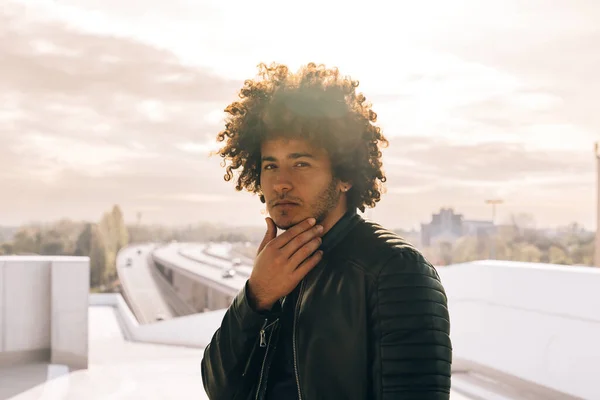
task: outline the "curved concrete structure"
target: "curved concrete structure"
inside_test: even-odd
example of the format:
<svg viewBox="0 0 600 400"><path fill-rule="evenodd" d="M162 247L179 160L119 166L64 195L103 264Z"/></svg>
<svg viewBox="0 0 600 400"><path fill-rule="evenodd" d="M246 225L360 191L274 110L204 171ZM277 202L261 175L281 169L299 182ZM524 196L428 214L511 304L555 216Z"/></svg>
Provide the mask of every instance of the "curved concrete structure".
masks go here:
<svg viewBox="0 0 600 400"><path fill-rule="evenodd" d="M600 354L595 339L600 336L600 304L594 290L600 286L600 269L491 261L481 261L438 268L449 298L454 356L451 400L510 399L597 399L600 394L594 379L594 372L600 363ZM89 341L91 370L75 371L61 360L47 360L40 363L0 369L0 399L26 400L48 396L70 396L93 399L111 396L118 398L205 398L198 368L203 349L220 324L229 298L239 290L247 279L243 273L224 278L223 270L229 268L225 246L205 244L199 245L174 243L164 247L157 247L150 258L141 256L146 247L129 246L119 257L133 252L149 263L144 267L154 281L170 287L152 290L152 296L172 295L193 308L203 304L207 311L157 322L141 323L133 314L149 304L157 304L165 300L131 296L142 303L131 308L119 294L89 295L90 330ZM63 285L61 299L70 299L82 290L87 292L87 282L70 280L57 271L56 280L48 281L48 267L38 266L32 269L22 269L33 279L51 285ZM6 311L6 304L1 301L20 287L8 282L18 278L14 269L0 276L0 307L5 344L7 321L14 321L16 313ZM43 305L39 295L50 291L32 291L38 303L27 303L25 297L33 295L25 290L18 290L28 311ZM215 297L212 302L196 303L195 291ZM72 319L60 319L67 329L83 332ZM136 287L134 274L123 273L129 288ZM39 312L40 322L48 319L52 312ZM26 258L15 259L10 262L24 262ZM40 334L35 330L25 334Z"/></svg>
<svg viewBox="0 0 600 400"><path fill-rule="evenodd" d="M438 269L448 294L451 319L451 333L455 356L472 365L479 365L574 396L587 399L600 399L600 389L595 380L600 362L600 297L596 295L600 284L600 269L588 267L559 266L546 264L494 261L479 261L458 265L453 265Z"/></svg>

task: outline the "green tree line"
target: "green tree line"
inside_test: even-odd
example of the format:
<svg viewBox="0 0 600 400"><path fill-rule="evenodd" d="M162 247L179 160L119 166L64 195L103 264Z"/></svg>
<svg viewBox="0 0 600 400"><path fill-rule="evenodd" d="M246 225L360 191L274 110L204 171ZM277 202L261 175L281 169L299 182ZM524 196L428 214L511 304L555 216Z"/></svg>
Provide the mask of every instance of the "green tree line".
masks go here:
<svg viewBox="0 0 600 400"><path fill-rule="evenodd" d="M168 242L174 240L184 242L224 241L239 243L251 242L256 245L261 241L265 231L260 227L242 227L201 223L180 227L169 227L158 225L126 224L121 208L116 204L109 211L105 212L97 222L82 222L63 219L56 222L41 224L28 224L20 227L0 228L0 254L29 255L49 255L86 256L90 257L90 285L93 291L116 290L119 284L116 268L116 256L121 249L129 244L154 242L155 243Z"/></svg>
<svg viewBox="0 0 600 400"><path fill-rule="evenodd" d="M51 255L84 256L90 257L90 286L94 288L114 285L118 280L116 269L116 256L119 250L129 243L129 233L124 221L123 214L119 206L115 204L110 211L104 213L98 223L83 222L76 222L66 219L54 223L44 224L32 224L18 228L11 239L0 244L0 254L31 255Z"/></svg>
<svg viewBox="0 0 600 400"><path fill-rule="evenodd" d="M575 222L550 234L541 230L514 224L501 227L496 234L488 235L465 236L460 238L453 244L440 244L438 252L444 264L459 263L490 258L493 245L496 259L503 260L570 265L580 265L593 266L595 233L586 231Z"/></svg>

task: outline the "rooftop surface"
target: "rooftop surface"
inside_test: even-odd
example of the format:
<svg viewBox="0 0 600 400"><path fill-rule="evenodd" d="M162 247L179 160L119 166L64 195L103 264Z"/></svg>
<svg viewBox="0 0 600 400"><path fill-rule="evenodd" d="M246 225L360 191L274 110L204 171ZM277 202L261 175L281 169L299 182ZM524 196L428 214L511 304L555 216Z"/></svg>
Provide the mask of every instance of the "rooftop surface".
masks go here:
<svg viewBox="0 0 600 400"><path fill-rule="evenodd" d="M92 306L89 310L90 338L89 369L76 371L69 373L61 366L31 365L0 371L0 399L25 400L58 399L62 400L139 399L208 399L203 389L200 370L200 362L203 350L172 346L136 343L125 340L118 321L115 308L108 306Z"/></svg>
<svg viewBox="0 0 600 400"><path fill-rule="evenodd" d="M161 345L134 343L125 339L118 321L116 309L110 306L91 306L89 310L90 338L90 365L88 370L82 370L69 373L63 366L57 365L38 364L0 370L0 399L21 400L70 400L173 399L189 399L202 400L208 398L203 388L200 367L203 351L199 349ZM469 400L457 393L452 393L451 400Z"/></svg>

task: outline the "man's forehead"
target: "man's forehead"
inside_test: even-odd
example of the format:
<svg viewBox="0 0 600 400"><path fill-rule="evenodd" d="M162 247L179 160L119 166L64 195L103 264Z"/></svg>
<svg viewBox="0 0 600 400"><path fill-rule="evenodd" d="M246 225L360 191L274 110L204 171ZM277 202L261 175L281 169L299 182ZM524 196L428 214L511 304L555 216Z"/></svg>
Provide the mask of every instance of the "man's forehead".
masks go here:
<svg viewBox="0 0 600 400"><path fill-rule="evenodd" d="M262 142L261 149L262 157L274 157L278 158L301 154L310 155L316 158L325 155L325 150L315 146L308 141L303 139L285 138L277 138L273 139L269 139Z"/></svg>

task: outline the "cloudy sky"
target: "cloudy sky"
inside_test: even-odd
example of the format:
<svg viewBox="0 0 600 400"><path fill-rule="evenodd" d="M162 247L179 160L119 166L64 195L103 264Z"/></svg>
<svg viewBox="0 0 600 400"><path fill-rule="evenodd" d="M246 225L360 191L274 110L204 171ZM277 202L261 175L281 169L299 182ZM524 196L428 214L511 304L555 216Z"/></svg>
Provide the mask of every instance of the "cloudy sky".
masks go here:
<svg viewBox="0 0 600 400"><path fill-rule="evenodd" d="M207 157L222 126L223 108L234 99L243 79L255 76L258 62L285 62L294 68L311 61L333 65L361 82L360 88L372 102L391 145L385 152L388 191L371 216L391 227L416 227L441 207L453 207L470 219L489 218L491 211L483 200L498 197L505 201L498 211L500 221L517 212L533 213L539 226L551 226L576 221L595 228L595 176L593 143L600 138L600 114L597 109L600 86L600 2L595 0L403 1L345 2L306 0L286 9L280 1L118 0L0 0L0 226L61 218L96 219L115 202L121 205L130 222L141 211L143 221L173 224L207 221L262 224L261 204L256 197L236 192L231 183L225 183L218 157Z"/></svg>

